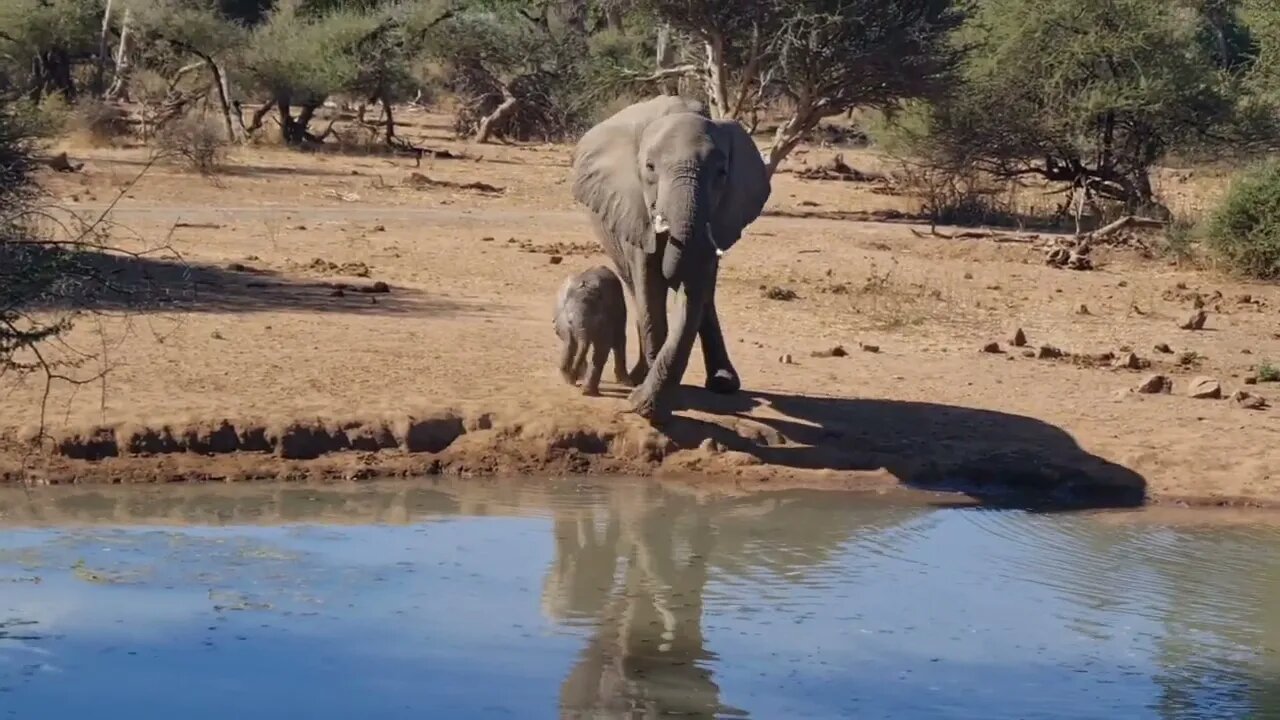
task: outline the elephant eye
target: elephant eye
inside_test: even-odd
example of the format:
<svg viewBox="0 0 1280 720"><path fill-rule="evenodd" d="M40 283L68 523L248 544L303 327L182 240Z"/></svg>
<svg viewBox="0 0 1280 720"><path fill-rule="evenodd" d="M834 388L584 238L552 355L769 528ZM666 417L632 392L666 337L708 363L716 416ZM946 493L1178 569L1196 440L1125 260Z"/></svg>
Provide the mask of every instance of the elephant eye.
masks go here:
<svg viewBox="0 0 1280 720"><path fill-rule="evenodd" d="M652 161L647 161L645 164L646 170L652 173L655 169L654 163Z"/></svg>

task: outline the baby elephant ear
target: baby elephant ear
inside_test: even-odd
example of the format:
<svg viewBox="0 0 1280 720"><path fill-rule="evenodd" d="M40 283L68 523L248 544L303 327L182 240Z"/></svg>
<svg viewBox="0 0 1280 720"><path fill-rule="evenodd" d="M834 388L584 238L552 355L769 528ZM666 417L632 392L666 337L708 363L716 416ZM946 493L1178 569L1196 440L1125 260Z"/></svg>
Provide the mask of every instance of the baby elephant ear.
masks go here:
<svg viewBox="0 0 1280 720"><path fill-rule="evenodd" d="M616 240L653 252L656 248L656 241L645 204L638 160L639 142L645 130L654 120L665 115L693 110L689 102L674 96L659 96L626 107L593 127L580 139L574 150L572 174L572 190L575 200L586 206L598 219L607 233Z"/></svg>
<svg viewBox="0 0 1280 720"><path fill-rule="evenodd" d="M719 147L728 149L728 176L723 197L712 220L712 228L717 245L723 249L727 249L740 238L744 229L758 218L771 193L770 179L760 151L747 131L735 120L723 120L712 123L720 137Z"/></svg>

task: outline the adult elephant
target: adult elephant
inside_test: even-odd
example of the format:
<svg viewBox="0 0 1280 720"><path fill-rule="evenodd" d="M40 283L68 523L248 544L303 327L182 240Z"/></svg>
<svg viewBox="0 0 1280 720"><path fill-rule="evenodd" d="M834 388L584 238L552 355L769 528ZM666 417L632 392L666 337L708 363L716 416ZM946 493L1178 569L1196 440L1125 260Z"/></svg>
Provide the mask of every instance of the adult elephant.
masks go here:
<svg viewBox="0 0 1280 720"><path fill-rule="evenodd" d="M729 358L714 300L719 257L739 239L745 227L758 217L771 192L768 174L758 149L738 122L710 120L700 103L673 96L660 96L628 106L589 130L575 148L572 173L574 198L589 209L597 235L635 301L641 351L630 378L637 386L630 396L633 412L652 419L669 414L670 398L685 372L695 336L701 340L708 390L724 394L738 391L742 383ZM669 328L666 307L667 291L675 291L676 311Z"/></svg>

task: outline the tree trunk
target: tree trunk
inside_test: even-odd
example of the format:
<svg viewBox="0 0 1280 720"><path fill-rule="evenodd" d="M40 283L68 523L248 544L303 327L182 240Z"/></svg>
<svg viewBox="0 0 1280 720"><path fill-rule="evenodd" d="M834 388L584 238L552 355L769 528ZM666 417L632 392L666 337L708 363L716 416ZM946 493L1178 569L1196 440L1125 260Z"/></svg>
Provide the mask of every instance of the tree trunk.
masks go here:
<svg viewBox="0 0 1280 720"><path fill-rule="evenodd" d="M665 23L658 28L656 42L656 56L655 60L658 73L675 66L675 49L671 39L671 29L669 24ZM660 92L665 95L678 95L679 78L664 78L659 85Z"/></svg>
<svg viewBox="0 0 1280 720"><path fill-rule="evenodd" d="M705 40L706 60L705 75L707 94L711 102L711 113L713 118L724 119L730 117L731 109L729 97L727 71L725 64L723 39L716 34Z"/></svg>
<svg viewBox="0 0 1280 720"><path fill-rule="evenodd" d="M128 63L127 58L127 47L130 37L129 33L131 16L130 8L126 7L121 24L120 39L115 56L113 80L104 97L109 100L122 99L128 101L127 82Z"/></svg>
<svg viewBox="0 0 1280 720"><path fill-rule="evenodd" d="M622 14L618 7L611 5L605 8L604 12L606 20L606 26L620 35L625 35L625 29Z"/></svg>
<svg viewBox="0 0 1280 720"><path fill-rule="evenodd" d="M204 58L212 76L227 134L228 140L235 143L243 143L246 138L238 132L232 118L232 110L229 97L229 85L226 76L216 62L210 57Z"/></svg>
<svg viewBox="0 0 1280 720"><path fill-rule="evenodd" d="M783 160L800 142L804 135L814 127L821 118L821 114L814 111L805 94L797 99L795 110L790 118L778 128L772 144L765 153L766 170L771 178Z"/></svg>
<svg viewBox="0 0 1280 720"><path fill-rule="evenodd" d="M494 111L480 122L476 136L476 143L487 143L495 131L495 126L502 121L509 117L516 111L519 101L511 92L508 86L504 85L502 89L504 100Z"/></svg>
<svg viewBox="0 0 1280 720"><path fill-rule="evenodd" d="M99 39L99 44L93 88L94 95L100 97L105 96L106 84L106 64L109 53L108 42L108 37L113 4L111 0L106 0Z"/></svg>

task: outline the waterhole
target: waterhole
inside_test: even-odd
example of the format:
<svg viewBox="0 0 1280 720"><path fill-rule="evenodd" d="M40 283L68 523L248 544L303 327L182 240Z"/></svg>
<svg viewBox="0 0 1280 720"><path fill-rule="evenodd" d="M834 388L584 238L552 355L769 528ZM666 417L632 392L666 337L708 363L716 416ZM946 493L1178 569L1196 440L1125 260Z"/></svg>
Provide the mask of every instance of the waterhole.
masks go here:
<svg viewBox="0 0 1280 720"><path fill-rule="evenodd" d="M268 486L5 491L0 501L0 717L33 718L559 718L1280 718L1280 531L1275 524L1185 522L1174 516L1046 513L937 506L862 495L792 491L731 497L643 483L424 482L337 487Z"/></svg>

